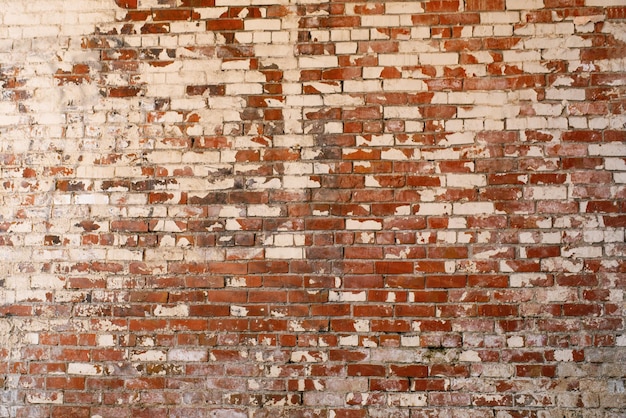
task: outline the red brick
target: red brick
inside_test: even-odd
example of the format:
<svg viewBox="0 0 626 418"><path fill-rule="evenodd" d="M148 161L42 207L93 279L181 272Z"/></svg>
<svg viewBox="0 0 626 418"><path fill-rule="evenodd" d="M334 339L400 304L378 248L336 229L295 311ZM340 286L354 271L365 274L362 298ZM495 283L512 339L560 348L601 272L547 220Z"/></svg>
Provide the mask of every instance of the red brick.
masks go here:
<svg viewBox="0 0 626 418"><path fill-rule="evenodd" d="M478 310L478 314L484 316L493 316L497 317L506 316L517 316L519 312L517 306L509 305L479 305Z"/></svg>
<svg viewBox="0 0 626 418"><path fill-rule="evenodd" d="M347 370L348 376L385 376L386 372L385 367L381 365L375 365L353 364L348 364Z"/></svg>
<svg viewBox="0 0 626 418"><path fill-rule="evenodd" d="M399 392L405 392L409 391L410 385L410 379L392 379L387 378L383 379L370 379L370 390L374 391Z"/></svg>
<svg viewBox="0 0 626 418"><path fill-rule="evenodd" d="M117 87L108 89L108 93L109 97L118 98L139 96L142 90L138 87Z"/></svg>
<svg viewBox="0 0 626 418"><path fill-rule="evenodd" d="M466 9L474 11L474 10L478 10L482 11L487 10L501 11L505 10L505 0L467 0L466 5Z"/></svg>
<svg viewBox="0 0 626 418"><path fill-rule="evenodd" d="M91 417L90 408L89 406L84 407L78 406L80 407L62 406L56 406L52 408L52 413L51 417L56 418L72 417L79 418L86 418Z"/></svg>
<svg viewBox="0 0 626 418"><path fill-rule="evenodd" d="M410 322L403 320L371 320L371 328L372 332L408 332L410 329Z"/></svg>
<svg viewBox="0 0 626 418"><path fill-rule="evenodd" d="M456 365L452 366L447 364L436 364L431 366L429 374L431 376L438 376L461 377L469 377L470 371L468 365Z"/></svg>
<svg viewBox="0 0 626 418"><path fill-rule="evenodd" d="M208 31L227 31L231 30L234 31L238 30L242 30L244 26L244 23L242 19L217 19L213 20L206 20L206 27Z"/></svg>
<svg viewBox="0 0 626 418"><path fill-rule="evenodd" d="M116 4L120 7L130 9L136 9L137 7L137 0L115 0Z"/></svg>
<svg viewBox="0 0 626 418"><path fill-rule="evenodd" d="M433 317L435 314L435 307L426 305L397 305L395 308L395 312L397 316L401 317L405 316L412 317Z"/></svg>
<svg viewBox="0 0 626 418"><path fill-rule="evenodd" d="M410 274L414 272L414 264L411 262L390 262L380 261L375 263L375 272L382 274Z"/></svg>
<svg viewBox="0 0 626 418"><path fill-rule="evenodd" d="M65 390L85 390L85 377L46 377L46 388L52 390L60 389Z"/></svg>
<svg viewBox="0 0 626 418"><path fill-rule="evenodd" d="M516 375L519 377L532 377L536 378L545 376L546 377L551 377L555 376L556 370L556 366L540 365L516 365Z"/></svg>
<svg viewBox="0 0 626 418"><path fill-rule="evenodd" d="M596 304L563 304L563 315L568 316L576 316L580 317L589 316L597 316L601 314L602 310L601 306Z"/></svg>

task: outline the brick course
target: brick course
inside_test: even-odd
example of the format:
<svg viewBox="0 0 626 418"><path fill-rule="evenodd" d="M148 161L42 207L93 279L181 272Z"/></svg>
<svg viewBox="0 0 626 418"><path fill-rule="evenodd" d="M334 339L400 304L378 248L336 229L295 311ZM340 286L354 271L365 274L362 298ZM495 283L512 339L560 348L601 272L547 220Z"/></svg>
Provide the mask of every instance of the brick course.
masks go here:
<svg viewBox="0 0 626 418"><path fill-rule="evenodd" d="M0 0L0 202L0 417L401 417L620 417L626 414L625 246L626 206L626 6L622 0L265 1L247 0Z"/></svg>

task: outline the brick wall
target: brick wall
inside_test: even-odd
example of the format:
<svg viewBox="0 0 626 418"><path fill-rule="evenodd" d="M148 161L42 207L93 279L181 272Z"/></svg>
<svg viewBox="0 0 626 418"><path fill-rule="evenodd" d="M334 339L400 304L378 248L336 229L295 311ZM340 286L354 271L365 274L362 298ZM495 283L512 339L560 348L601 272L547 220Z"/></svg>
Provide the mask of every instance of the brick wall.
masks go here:
<svg viewBox="0 0 626 418"><path fill-rule="evenodd" d="M0 417L320 417L498 417L623 417L626 412L625 250L626 202L626 6L623 0L270 1L260 0L0 0L0 261Z"/></svg>

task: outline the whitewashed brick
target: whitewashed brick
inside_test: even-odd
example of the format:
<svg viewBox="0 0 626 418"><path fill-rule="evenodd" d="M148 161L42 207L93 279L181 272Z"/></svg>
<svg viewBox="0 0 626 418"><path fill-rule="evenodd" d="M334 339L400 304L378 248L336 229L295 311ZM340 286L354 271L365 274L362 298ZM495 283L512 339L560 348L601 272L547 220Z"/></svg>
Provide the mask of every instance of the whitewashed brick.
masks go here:
<svg viewBox="0 0 626 418"><path fill-rule="evenodd" d="M361 25L364 27L372 26L377 27L392 27L400 25L400 21L398 16L392 15L365 15L361 17Z"/></svg>
<svg viewBox="0 0 626 418"><path fill-rule="evenodd" d="M422 60L422 56L420 54L419 59L417 54L380 54L378 57L378 61L379 65L384 66L402 67L403 66L414 66L418 65L418 60Z"/></svg>
<svg viewBox="0 0 626 418"><path fill-rule="evenodd" d="M385 106L383 112L385 118L390 119L396 118L403 119L417 119L421 117L418 109L414 107L408 106L395 106L391 107L389 106Z"/></svg>
<svg viewBox="0 0 626 418"><path fill-rule="evenodd" d="M68 366L67 373L70 374L85 375L92 376L103 375L103 369L101 366L88 363L69 363Z"/></svg>
<svg viewBox="0 0 626 418"><path fill-rule="evenodd" d="M185 317L189 315L189 306L185 305L167 306L157 305L154 310L154 315L158 317Z"/></svg>
<svg viewBox="0 0 626 418"><path fill-rule="evenodd" d="M154 361L161 362L166 360L167 356L166 352L162 350L134 350L130 356L131 361L143 361L152 362Z"/></svg>
<svg viewBox="0 0 626 418"><path fill-rule="evenodd" d="M546 279L546 275L542 273L515 273L510 276L510 287L533 287L533 282L544 282Z"/></svg>
<svg viewBox="0 0 626 418"><path fill-rule="evenodd" d="M262 31L281 30L281 20L277 19L244 19L244 30L249 31L253 31L258 30Z"/></svg>
<svg viewBox="0 0 626 418"><path fill-rule="evenodd" d="M506 10L525 10L540 9L544 7L544 0L506 0Z"/></svg>
<svg viewBox="0 0 626 418"><path fill-rule="evenodd" d="M396 405L402 407L418 407L427 405L427 395L423 393L402 393L398 394L394 393L390 393L388 396L388 405Z"/></svg>
<svg viewBox="0 0 626 418"><path fill-rule="evenodd" d="M338 66L338 58L335 56L313 56L311 57L302 57L298 58L298 63L301 68L330 68Z"/></svg>
<svg viewBox="0 0 626 418"><path fill-rule="evenodd" d="M352 80L346 80L343 84L343 92L379 92L381 89L381 85L380 81L376 80L368 80L364 81Z"/></svg>
<svg viewBox="0 0 626 418"><path fill-rule="evenodd" d="M520 21L520 16L519 12L508 11L506 12L480 12L480 20L482 24L506 24L515 23ZM498 26L494 26L494 30ZM495 32L494 35L498 36Z"/></svg>
<svg viewBox="0 0 626 418"><path fill-rule="evenodd" d="M607 143L603 144L590 144L588 149L590 155L594 155L611 157L620 156L626 156L626 144L622 143ZM609 159L604 160L608 163L613 167L616 167L615 161L619 161L618 159ZM622 163L616 165L620 166L623 164L623 160ZM609 160L611 160L610 164Z"/></svg>
<svg viewBox="0 0 626 418"><path fill-rule="evenodd" d="M452 204L446 203L420 203L415 205L416 209L416 214L421 215L444 215L452 213Z"/></svg>
<svg viewBox="0 0 626 418"><path fill-rule="evenodd" d="M304 252L303 248L295 247L282 247L278 248L266 248L265 253L266 258L271 259L300 259L304 258Z"/></svg>
<svg viewBox="0 0 626 418"><path fill-rule="evenodd" d="M423 5L418 2L414 3L404 2L386 2L385 5L385 10L386 14L415 14L424 12Z"/></svg>
<svg viewBox="0 0 626 418"><path fill-rule="evenodd" d="M453 203L453 213L456 215L462 215L485 214L490 214L495 212L494 204L491 202L475 202L471 203Z"/></svg>
<svg viewBox="0 0 626 418"><path fill-rule="evenodd" d="M458 64L459 55L456 53L445 52L447 53L424 53L419 55L420 64L427 65L454 65Z"/></svg>
<svg viewBox="0 0 626 418"><path fill-rule="evenodd" d="M381 230L382 226L381 222L374 220L366 220L348 219L346 222L346 229L351 230Z"/></svg>
<svg viewBox="0 0 626 418"><path fill-rule="evenodd" d="M205 362L208 358L208 354L207 350L200 349L184 348L174 348L169 350L167 355L168 361L181 362Z"/></svg>
<svg viewBox="0 0 626 418"><path fill-rule="evenodd" d="M420 80L408 79L401 80L397 79L387 79L383 81L383 90L388 91L403 91L407 92L416 91L423 91L427 90L427 86L424 81Z"/></svg>

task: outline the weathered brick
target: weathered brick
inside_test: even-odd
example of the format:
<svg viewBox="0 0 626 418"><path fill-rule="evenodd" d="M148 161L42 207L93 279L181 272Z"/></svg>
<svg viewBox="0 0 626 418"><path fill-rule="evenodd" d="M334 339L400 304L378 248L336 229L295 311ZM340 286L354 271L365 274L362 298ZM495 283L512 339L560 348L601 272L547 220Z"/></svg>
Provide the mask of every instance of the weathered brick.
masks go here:
<svg viewBox="0 0 626 418"><path fill-rule="evenodd" d="M268 416L280 408L280 415L330 417L536 416L539 408L566 408L569 415L615 415L623 402L615 376L626 343L622 310L625 173L622 23L626 10L619 0L454 0L419 2L313 2L289 5L246 0L91 0L68 5L20 0L1 10L0 55L2 174L0 238L0 387L0 416Z"/></svg>

